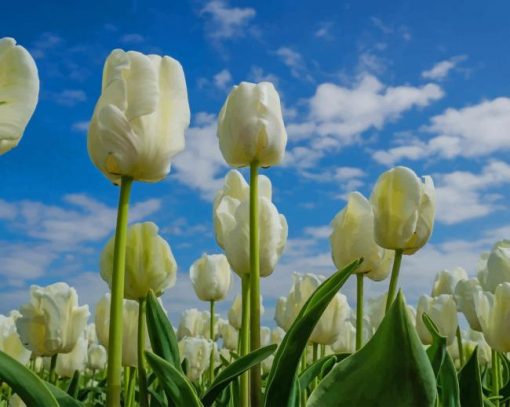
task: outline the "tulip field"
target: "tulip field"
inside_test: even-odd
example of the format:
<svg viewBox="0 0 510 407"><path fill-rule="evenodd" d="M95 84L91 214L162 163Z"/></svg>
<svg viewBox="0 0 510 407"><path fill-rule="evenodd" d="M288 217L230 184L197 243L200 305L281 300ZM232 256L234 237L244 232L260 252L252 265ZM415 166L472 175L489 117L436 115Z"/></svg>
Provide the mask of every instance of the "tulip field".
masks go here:
<svg viewBox="0 0 510 407"><path fill-rule="evenodd" d="M351 191L330 224L329 242L334 274L295 273L275 305L274 327L262 326L263 294L260 280L273 274L286 247L289 227L286 217L278 209L271 180L272 168L282 163L288 139L279 95L272 82L243 82L232 88L217 116L217 141L224 161L230 168L210 207L218 253L198 255L188 274L178 273L173 251L154 222L128 222L132 192L143 183L156 183L168 176L173 158L188 147L184 135L191 119L184 69L175 58L114 49L104 63L101 92L88 127L87 146L91 162L118 191L117 227L97 258L100 276L109 292L96 304L82 304L76 290L65 281L30 288L26 303L0 318L0 406L150 406L215 407L434 406L510 406L510 241L494 241L492 251L481 255L474 279L462 267L438 272L432 287L424 287L416 308L406 302L406 292L400 288L401 267L428 244L436 217L436 189L432 176L418 176L413 169L397 165L379 175L370 196ZM0 155L23 146L22 136L38 102L40 84L37 66L29 52L11 38L0 39ZM181 278L189 278L197 298L208 311L185 309L177 326L172 325L160 296ZM216 307L232 291L237 279L241 286L227 314L218 313ZM371 298L364 295L366 278L384 287L385 294ZM348 280L356 280L356 303L352 310L343 288ZM239 168L249 168L249 177L244 177Z"/></svg>

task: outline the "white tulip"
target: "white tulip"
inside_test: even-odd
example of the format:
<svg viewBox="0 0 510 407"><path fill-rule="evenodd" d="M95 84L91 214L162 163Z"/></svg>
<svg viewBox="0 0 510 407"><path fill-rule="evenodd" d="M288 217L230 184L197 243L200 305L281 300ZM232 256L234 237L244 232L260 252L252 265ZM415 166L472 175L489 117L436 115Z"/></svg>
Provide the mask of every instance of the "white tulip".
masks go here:
<svg viewBox="0 0 510 407"><path fill-rule="evenodd" d="M209 340L204 338L190 337L184 337L179 343L179 348L181 356L181 361L187 360L187 372L186 370L187 377L195 383L208 368L210 363L210 355L213 348L213 343Z"/></svg>
<svg viewBox="0 0 510 407"><path fill-rule="evenodd" d="M229 291L231 284L231 273L230 266L226 257L222 254L210 255L204 254L201 258L195 261L190 268L190 276L194 290L199 299L203 301L219 301L225 299Z"/></svg>
<svg viewBox="0 0 510 407"><path fill-rule="evenodd" d="M158 297L167 289L175 284L177 269L177 265L169 244L158 234L158 226L151 222L133 224L128 228L127 235L124 298L134 300L138 300L146 297L151 289ZM115 236L113 236L102 251L100 262L101 276L111 288L112 279Z"/></svg>
<svg viewBox="0 0 510 407"><path fill-rule="evenodd" d="M455 298L457 305L457 310L463 313L467 320L471 329L478 331L482 330L477 314L475 304L475 297L477 297L479 292L483 292L479 282L476 278L467 279L467 280L460 280L457 284L455 290Z"/></svg>
<svg viewBox="0 0 510 407"><path fill-rule="evenodd" d="M262 361L261 365L262 369L262 374L265 375L269 374L269 373L271 370L273 364L274 358L274 354L271 355Z"/></svg>
<svg viewBox="0 0 510 407"><path fill-rule="evenodd" d="M431 295L433 297L443 294L453 295L455 293L455 289L458 282L463 280L467 280L468 277L466 271L461 267L457 267L452 270L445 269L437 273L434 281L432 290Z"/></svg>
<svg viewBox="0 0 510 407"><path fill-rule="evenodd" d="M284 330L287 331L290 327L293 321L289 320L289 316L286 311L287 301L287 297L279 297L276 302L274 319L279 327Z"/></svg>
<svg viewBox="0 0 510 407"><path fill-rule="evenodd" d="M99 344L91 343L88 348L88 352L87 367L93 370L101 370L105 368L107 360L107 355L106 348Z"/></svg>
<svg viewBox="0 0 510 407"><path fill-rule="evenodd" d="M359 258L363 258L362 264L356 269L356 273L362 273L371 279L377 281L385 279L390 271L394 253L379 246L374 239L374 221L372 208L368 200L359 192L349 193L347 205L334 218L332 224L332 232L330 236L330 244L334 265L340 270Z"/></svg>
<svg viewBox="0 0 510 407"><path fill-rule="evenodd" d="M105 62L101 95L96 105L88 133L88 151L92 160L108 179L115 183L119 183L122 176L130 177L138 181L157 182L169 174L172 157L185 148L184 133L189 125L190 115L186 85L183 70L178 61L167 56L146 55L133 51L127 52L117 49L112 51Z"/></svg>
<svg viewBox="0 0 510 407"><path fill-rule="evenodd" d="M235 298L228 312L228 321L235 329L240 330L242 321L242 298L239 293ZM265 308L264 310L262 295L260 298L260 315L262 316L264 314Z"/></svg>
<svg viewBox="0 0 510 407"><path fill-rule="evenodd" d="M281 162L283 158L287 141L287 136L283 120L279 95L272 84L268 82L262 82L257 84L242 82L238 86L234 86L219 114L218 121L218 134L220 149L226 162L233 167L241 167L248 166L254 162L263 167L273 166Z"/></svg>
<svg viewBox="0 0 510 407"><path fill-rule="evenodd" d="M422 319L424 312L428 315L437 327L439 334L445 337L449 346L455 340L458 323L456 304L453 295L442 294L436 297L430 297L426 295L422 295L419 300L417 309L416 328L420 338L424 344L432 344L433 338Z"/></svg>
<svg viewBox="0 0 510 407"><path fill-rule="evenodd" d="M286 333L285 332L282 328L278 327L275 327L271 332L271 343L279 345L282 341Z"/></svg>
<svg viewBox="0 0 510 407"><path fill-rule="evenodd" d="M46 287L32 286L30 303L21 306L19 311L23 315L16 320L17 330L25 346L38 356L52 356L58 353L67 353L72 351L85 328L90 314L88 305L78 306L78 297L75 289L62 282L59 282Z"/></svg>
<svg viewBox="0 0 510 407"><path fill-rule="evenodd" d="M10 397L8 407L27 407L27 405L26 405L18 394L14 394Z"/></svg>
<svg viewBox="0 0 510 407"><path fill-rule="evenodd" d="M435 191L432 178L428 176L423 177L423 182L411 169L404 167L395 167L382 174L377 181L370 199L374 212L374 222L375 240L381 247L394 250L403 250L403 253L409 255L414 253L425 245L432 232L435 213Z"/></svg>
<svg viewBox="0 0 510 407"><path fill-rule="evenodd" d="M59 377L63 377L72 378L75 371L84 372L88 358L87 348L88 350L88 342L84 332L79 338L75 346L71 352L64 354L59 354L56 362L55 371Z"/></svg>
<svg viewBox="0 0 510 407"><path fill-rule="evenodd" d="M237 351L238 347L239 335L239 331L227 322L227 321L223 321L219 326L220 335L223 341L223 347L229 350Z"/></svg>
<svg viewBox="0 0 510 407"><path fill-rule="evenodd" d="M16 41L12 38L7 37L0 39L0 76L1 80L0 87L0 156L17 146L34 111L38 100L39 90L39 79L36 65L32 57L24 47L16 45Z"/></svg>
<svg viewBox="0 0 510 407"><path fill-rule="evenodd" d="M95 343L99 342L98 341L95 324L93 323L89 324L88 324L86 328L86 336L89 343L90 344Z"/></svg>
<svg viewBox="0 0 510 407"><path fill-rule="evenodd" d="M340 330L340 333L336 339L336 340L331 346L335 353L354 353L356 348L356 329L351 321L346 320Z"/></svg>
<svg viewBox="0 0 510 407"><path fill-rule="evenodd" d="M122 366L138 367L137 353L138 347L137 337L138 333L138 317L139 305L136 301L124 299L123 304L123 326L122 355ZM95 324L99 343L108 350L110 313L110 294L107 294L100 299L96 306ZM147 330L145 332L145 341L146 349L150 349L150 342Z"/></svg>
<svg viewBox="0 0 510 407"><path fill-rule="evenodd" d="M201 336L209 338L210 334L209 332L210 328L209 326L210 322L210 313L206 311L200 311L197 309L193 308L191 309L187 309L182 313L177 332L177 336L178 340L179 340L187 336L192 337L196 337ZM215 327L215 331L217 331L217 327Z"/></svg>
<svg viewBox="0 0 510 407"><path fill-rule="evenodd" d="M495 292L497 286L502 283L510 282L510 240L503 240L494 244L493 248L486 258L480 257L478 277L484 291L489 291L493 293ZM483 267L485 263L485 268Z"/></svg>
<svg viewBox="0 0 510 407"><path fill-rule="evenodd" d="M271 329L268 327L264 327L264 326L260 328L260 345L261 347L270 345L271 343Z"/></svg>
<svg viewBox="0 0 510 407"><path fill-rule="evenodd" d="M12 310L9 316L0 315L0 351L4 352L25 366L30 361L31 351L24 346L18 334L15 321L22 315L18 311Z"/></svg>

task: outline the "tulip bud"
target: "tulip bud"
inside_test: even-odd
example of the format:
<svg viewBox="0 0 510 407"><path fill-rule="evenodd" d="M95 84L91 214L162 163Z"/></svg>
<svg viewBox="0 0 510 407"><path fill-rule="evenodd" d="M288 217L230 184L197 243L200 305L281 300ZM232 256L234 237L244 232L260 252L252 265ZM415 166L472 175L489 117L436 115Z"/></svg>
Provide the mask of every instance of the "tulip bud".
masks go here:
<svg viewBox="0 0 510 407"><path fill-rule="evenodd" d="M64 354L60 354L57 358L55 369L56 372L59 377L64 377L69 378L73 377L75 371L83 372L85 369L88 357L87 350L88 346L88 342L86 337L83 332L78 339L77 343L71 352Z"/></svg>
<svg viewBox="0 0 510 407"><path fill-rule="evenodd" d="M489 291L493 293L495 292L497 286L502 283L510 282L510 240L503 240L494 244L494 245L490 253L486 256L480 259L478 277L484 291Z"/></svg>
<svg viewBox="0 0 510 407"><path fill-rule="evenodd" d="M287 297L279 297L276 303L274 319L279 327L287 332L293 322L288 320L288 316L286 311L287 301Z"/></svg>
<svg viewBox="0 0 510 407"><path fill-rule="evenodd" d="M361 265L356 269L356 273L363 273L373 280L377 281L385 279L389 273L392 260L393 260L393 252L382 248L375 243L374 236L374 230L373 213L372 208L368 200L359 192L349 193L347 206L339 212L335 217L332 223L332 233L330 236L330 242L333 261L337 269L342 269L359 258L363 258Z"/></svg>
<svg viewBox="0 0 510 407"><path fill-rule="evenodd" d="M424 344L432 344L433 339L424 322L423 321L423 314L425 313L430 317L437 327L440 335L446 337L448 346L454 341L458 324L456 305L454 298L450 295L443 294L436 297L430 297L424 294L420 297L417 309L416 328L420 338Z"/></svg>
<svg viewBox="0 0 510 407"><path fill-rule="evenodd" d="M209 340L203 338L191 337L184 337L179 343L179 348L181 356L181 361L187 360L187 369L186 373L188 378L193 382L195 382L199 380L201 376L209 366L210 362L210 355L213 348L213 343Z"/></svg>
<svg viewBox="0 0 510 407"><path fill-rule="evenodd" d="M354 353L356 348L356 329L352 322L348 321L345 321L335 342L331 346L335 353Z"/></svg>
<svg viewBox="0 0 510 407"><path fill-rule="evenodd" d="M88 353L87 368L94 370L101 370L105 368L107 360L107 355L106 348L99 344L94 343L89 345L88 349Z"/></svg>
<svg viewBox="0 0 510 407"><path fill-rule="evenodd" d="M0 350L15 359L21 364L26 365L30 359L31 353L23 344L16 330L16 320L22 315L17 311L13 310L8 317L0 314Z"/></svg>
<svg viewBox="0 0 510 407"><path fill-rule="evenodd" d="M370 198L374 212L374 222L375 240L378 245L387 249L400 250L409 255L414 253L425 245L432 232L435 213L435 192L432 177L424 176L423 183L411 169L404 167L396 167L384 173L378 179Z"/></svg>
<svg viewBox="0 0 510 407"><path fill-rule="evenodd" d="M287 136L283 120L279 96L273 85L267 81L257 84L242 82L239 86L234 86L219 114L218 121L218 134L220 149L226 162L233 167L243 167L255 162L260 166L267 167L275 165L281 162L283 158L287 141Z"/></svg>
<svg viewBox="0 0 510 407"><path fill-rule="evenodd" d="M275 327L271 332L271 343L279 345L282 341L285 335L285 331L281 328L279 327Z"/></svg>
<svg viewBox="0 0 510 407"><path fill-rule="evenodd" d="M72 351L85 328L90 313L88 305L78 306L78 297L75 289L62 282L59 282L46 287L32 286L30 303L21 306L19 311L23 315L16 320L17 329L23 344L37 356L52 356L58 353L67 353Z"/></svg>
<svg viewBox="0 0 510 407"><path fill-rule="evenodd" d="M235 298L228 313L228 318L229 322L235 329L239 330L241 329L242 315L242 297L238 294ZM260 298L260 315L262 316L265 310L264 309L262 295Z"/></svg>
<svg viewBox="0 0 510 407"><path fill-rule="evenodd" d="M177 333L178 341L185 337L195 337L202 336L205 331L209 330L209 315L202 312L197 309L193 308L194 309L187 309L182 313L180 322L178 328Z"/></svg>
<svg viewBox="0 0 510 407"><path fill-rule="evenodd" d="M239 333L235 328L226 321L224 321L219 325L219 329L220 335L223 341L223 347L229 350L236 351L238 347Z"/></svg>
<svg viewBox="0 0 510 407"><path fill-rule="evenodd" d="M125 274L124 295L125 299L137 300L145 298L151 289L158 297L166 289L171 287L175 284L177 265L169 245L158 233L158 227L152 222L136 223L130 226L127 233L127 245ZM100 262L101 276L111 288L112 279L115 236L113 236L102 251Z"/></svg>
<svg viewBox="0 0 510 407"><path fill-rule="evenodd" d="M137 336L138 330L138 319L139 305L136 301L124 299L123 302L123 326L122 355L122 365L126 367L129 366L134 367L138 366L137 352L138 348ZM109 335L110 309L110 294L105 294L96 306L95 323L99 343L108 349ZM145 331L145 339L146 349L150 349L150 341L148 335L147 328Z"/></svg>
<svg viewBox="0 0 510 407"><path fill-rule="evenodd" d="M456 284L455 291L455 298L457 305L457 310L463 313L467 320L471 329L478 331L482 330L476 311L475 298L482 289L479 282L476 278L461 280Z"/></svg>
<svg viewBox="0 0 510 407"><path fill-rule="evenodd" d="M201 258L195 261L190 268L190 276L194 290L199 299L203 301L219 301L224 299L228 293L231 283L231 273L230 266L227 259L223 254L211 255L204 254Z"/></svg>
<svg viewBox="0 0 510 407"><path fill-rule="evenodd" d="M461 267L457 267L450 271L450 270L445 269L439 272L436 276L433 285L431 296L434 297L444 294L452 295L455 293L455 289L458 283L463 280L467 280L468 277L466 271Z"/></svg>
<svg viewBox="0 0 510 407"><path fill-rule="evenodd" d="M510 313L510 283L505 282L497 286L494 294L487 292L478 292L474 298L478 318L485 338L490 347L499 352L510 352L510 326L508 322Z"/></svg>
<svg viewBox="0 0 510 407"><path fill-rule="evenodd" d="M5 37L0 40L0 75L1 79L0 90L1 94L0 101L0 156L17 146L34 111L38 100L39 90L39 79L36 65L33 59L26 49L16 44L16 42L13 38Z"/></svg>
<svg viewBox="0 0 510 407"><path fill-rule="evenodd" d="M116 48L108 57L104 66L102 92L95 108L88 132L88 152L93 162L104 175L114 183L119 183L122 176L130 177L138 181L157 182L169 174L172 157L185 148L184 133L189 125L190 117L186 85L183 70L178 61L167 56L146 55L133 51L126 52Z"/></svg>

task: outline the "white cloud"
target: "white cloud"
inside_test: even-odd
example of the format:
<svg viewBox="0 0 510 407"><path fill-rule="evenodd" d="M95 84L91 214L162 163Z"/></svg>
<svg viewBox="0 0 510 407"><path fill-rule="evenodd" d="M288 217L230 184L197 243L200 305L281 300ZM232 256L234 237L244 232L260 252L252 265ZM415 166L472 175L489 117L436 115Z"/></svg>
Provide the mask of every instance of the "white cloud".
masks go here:
<svg viewBox="0 0 510 407"><path fill-rule="evenodd" d="M313 79L307 72L306 64L302 55L298 52L294 50L289 47L281 47L274 52L282 61L286 66L290 68L291 75L296 78L304 78L308 80L312 81Z"/></svg>
<svg viewBox="0 0 510 407"><path fill-rule="evenodd" d="M83 90L73 89L66 89L59 92L54 92L48 93L48 97L54 102L60 105L68 107L72 107L79 103L86 101L87 97L85 92Z"/></svg>
<svg viewBox="0 0 510 407"><path fill-rule="evenodd" d="M264 81L270 82L276 85L279 81L278 77L274 74L265 72L262 67L256 66L251 66L250 70L248 74L248 79L256 83Z"/></svg>
<svg viewBox="0 0 510 407"><path fill-rule="evenodd" d="M32 56L36 59L41 59L45 57L48 50L50 50L62 44L63 41L61 37L54 33L49 32L41 33L41 36L35 41L34 41L33 45L30 50Z"/></svg>
<svg viewBox="0 0 510 407"><path fill-rule="evenodd" d="M126 44L133 45L142 43L146 40L145 39L141 34L135 33L127 33L129 34L125 34L120 38L120 42Z"/></svg>
<svg viewBox="0 0 510 407"><path fill-rule="evenodd" d="M446 60L441 61L437 63L431 68L422 72L422 77L426 79L435 80L442 80L446 78L451 70L455 68L458 64L466 58L463 54L459 56L456 56Z"/></svg>
<svg viewBox="0 0 510 407"><path fill-rule="evenodd" d="M334 38L331 34L331 30L333 26L333 22L322 22L319 27L314 33L314 37L324 39L326 40L330 40Z"/></svg>
<svg viewBox="0 0 510 407"><path fill-rule="evenodd" d="M214 74L213 81L215 86L220 89L225 89L232 81L232 76L229 70L228 69L224 69L215 75Z"/></svg>
<svg viewBox="0 0 510 407"><path fill-rule="evenodd" d="M187 148L175 158L173 165L176 170L174 176L183 184L192 189L198 190L203 198L207 200L212 200L216 192L223 185L223 172L227 167L221 154L216 133L217 128L216 123L216 116L208 113L200 112L195 117L195 125L187 130L186 137Z"/></svg>
<svg viewBox="0 0 510 407"><path fill-rule="evenodd" d="M206 33L217 45L226 39L237 38L245 36L250 21L255 17L256 13L255 9L248 7L243 8L239 7L230 7L225 0L213 0L206 3L199 13L210 18L206 23Z"/></svg>

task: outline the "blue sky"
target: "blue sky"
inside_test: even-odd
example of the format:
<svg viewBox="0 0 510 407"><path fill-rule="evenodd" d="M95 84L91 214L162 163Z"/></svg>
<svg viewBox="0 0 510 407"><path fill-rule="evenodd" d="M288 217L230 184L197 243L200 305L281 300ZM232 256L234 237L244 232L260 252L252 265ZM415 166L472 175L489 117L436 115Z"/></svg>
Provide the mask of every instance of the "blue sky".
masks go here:
<svg viewBox="0 0 510 407"><path fill-rule="evenodd" d="M87 124L100 91L102 64L113 48L170 55L181 62L185 71L192 114L186 150L175 158L169 178L157 184L135 184L131 221L154 220L171 246L180 268L177 285L163 297L174 321L185 307L207 308L194 298L187 274L190 263L204 252L219 252L212 233L211 200L228 170L219 152L215 132L215 118L231 86L243 80L274 82L282 97L289 140L284 164L264 171L273 181L275 203L290 223L288 246L274 274L263 282L266 309L265 322L271 323L275 298L288 292L292 271L330 274L333 270L327 238L331 219L344 206L346 193L356 189L368 196L378 174L397 163L413 168L419 175L432 174L437 188L437 218L431 243L415 256L404 258L402 281L409 301L414 303L420 293L429 292L436 271L461 265L474 276L479 253L489 249L496 240L510 236L509 194L510 174L510 92L509 5L502 1L491 2L491 8L478 2L446 2L306 1L246 2L216 0L204 1L87 2L87 7L60 1L9 3L2 14L1 36L12 36L33 54L39 69L41 88L39 104L19 146L1 158L0 171L0 312L6 312L28 300L28 286L65 280L77 288L81 301L93 304L107 290L98 273L98 254L112 233L118 192L89 161L86 148ZM388 281L369 285L369 294L385 291ZM353 284L344 289L354 306ZM218 307L223 312L230 306L227 301Z"/></svg>

